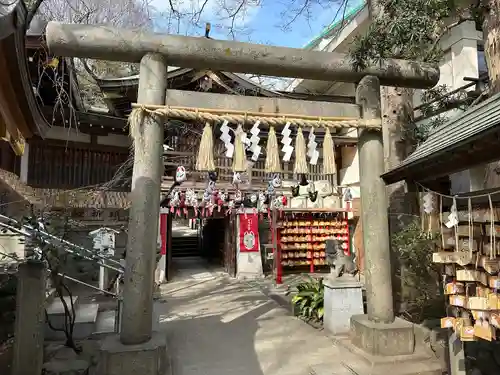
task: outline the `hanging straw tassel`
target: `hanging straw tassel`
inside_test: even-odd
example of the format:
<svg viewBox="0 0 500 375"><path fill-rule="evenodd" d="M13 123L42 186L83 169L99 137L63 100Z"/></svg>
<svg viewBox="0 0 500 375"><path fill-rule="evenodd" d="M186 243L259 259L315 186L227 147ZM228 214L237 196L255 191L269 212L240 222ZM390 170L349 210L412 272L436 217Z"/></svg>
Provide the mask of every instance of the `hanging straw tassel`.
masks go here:
<svg viewBox="0 0 500 375"><path fill-rule="evenodd" d="M137 108L132 110L132 111L128 118L129 134L133 140L132 145L133 148L135 142L143 142L143 130L142 125L144 120L144 116L145 112L140 108Z"/></svg>
<svg viewBox="0 0 500 375"><path fill-rule="evenodd" d="M213 138L212 129L209 123L207 122L204 128L199 148L198 155L196 163L196 169L199 171L214 171L216 170L213 152L214 147L213 142Z"/></svg>
<svg viewBox="0 0 500 375"><path fill-rule="evenodd" d="M335 154L335 147L329 128L326 128L326 130L323 142L323 174L332 175L337 173L336 167Z"/></svg>
<svg viewBox="0 0 500 375"><path fill-rule="evenodd" d="M308 174L308 164L306 158L306 145L304 136L301 128L299 128L297 134L295 144L295 157L294 174Z"/></svg>
<svg viewBox="0 0 500 375"><path fill-rule="evenodd" d="M274 127L272 125L269 130L268 138L266 148L265 173L277 173L281 171L281 167L279 154L279 150L277 138Z"/></svg>
<svg viewBox="0 0 500 375"><path fill-rule="evenodd" d="M243 133L243 129L241 124L239 124L235 133L235 140L233 162L232 168L233 172L245 172L247 168L246 156L245 147L243 143L241 138Z"/></svg>

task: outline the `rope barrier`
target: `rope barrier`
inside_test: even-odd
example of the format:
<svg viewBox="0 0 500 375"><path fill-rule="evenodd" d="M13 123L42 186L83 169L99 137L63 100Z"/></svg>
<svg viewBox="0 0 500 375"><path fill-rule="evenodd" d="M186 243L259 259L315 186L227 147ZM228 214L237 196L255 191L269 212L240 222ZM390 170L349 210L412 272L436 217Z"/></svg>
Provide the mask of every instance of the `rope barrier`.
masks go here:
<svg viewBox="0 0 500 375"><path fill-rule="evenodd" d="M195 109L182 109L166 106L162 107L154 106L154 108L148 107L147 105L133 104L133 112L147 113L147 114L194 121L219 122L227 121L234 124L238 123L242 124L260 122L261 125L276 126L288 124L300 127L344 128L358 128L381 129L381 119L373 119L369 120L361 119L356 119L336 120L319 117L315 119L281 116L283 117L257 116L258 115L237 114L233 113L229 114L222 113L218 114L211 113L206 110L202 111Z"/></svg>
<svg viewBox="0 0 500 375"><path fill-rule="evenodd" d="M427 192L438 195L438 196L450 199L463 200L465 200L477 198L482 198L492 196L498 194L500 194L500 188L491 191L487 193L480 193L476 194L472 193L467 193L467 196L451 195L449 195L437 192L432 190L417 182L415 183L422 188L425 192Z"/></svg>

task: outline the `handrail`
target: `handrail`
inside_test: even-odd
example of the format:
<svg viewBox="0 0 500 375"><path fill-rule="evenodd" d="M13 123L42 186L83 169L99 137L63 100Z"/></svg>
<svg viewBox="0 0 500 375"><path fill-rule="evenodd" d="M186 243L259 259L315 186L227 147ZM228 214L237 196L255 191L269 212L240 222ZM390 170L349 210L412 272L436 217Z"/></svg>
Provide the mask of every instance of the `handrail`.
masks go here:
<svg viewBox="0 0 500 375"><path fill-rule="evenodd" d="M108 291L84 282L80 280L71 277L62 273L58 273L58 275L64 278L77 283L102 292L106 294L110 295L114 297L118 297L118 294ZM16 261L17 261L17 265L19 264L19 260L13 256L7 253L0 251L0 254L4 256L8 257ZM49 273L52 269L48 269Z"/></svg>
<svg viewBox="0 0 500 375"><path fill-rule="evenodd" d="M71 254L74 254L83 258L91 261L100 266L114 271L120 274L124 274L123 266L117 261L108 258L96 252L70 242L48 233L41 229L27 224L23 224L12 218L0 214L0 227L7 229L12 232L16 233L23 236L28 239L34 237L35 233L41 236L41 239L44 243L53 245ZM66 279L95 290L97 290L105 294L115 297L115 298L119 296L119 291L118 287L119 283L119 277L116 282L116 293L94 286L85 282L69 276L63 273L58 273L58 275ZM9 254L0 251L0 253L14 259L19 260ZM117 264L119 267L114 267L108 264L109 263ZM15 227L9 224L19 225L20 228ZM81 251L82 251L88 254L82 254ZM3 220L8 222L6 223L1 221Z"/></svg>
<svg viewBox="0 0 500 375"><path fill-rule="evenodd" d="M78 250L82 250L90 254L94 258L104 259L107 263L111 263L117 265L121 270L122 268L121 263L113 259L110 259L94 251L92 251L83 247L57 237L42 230L38 228L35 228L30 225L20 223L16 220L0 214L0 220L2 219L20 225L29 231L37 232L39 234L46 237L59 242L64 245L71 247ZM31 236L25 234L18 231L18 233L22 234L26 236ZM68 252L70 252L69 249L62 248Z"/></svg>
<svg viewBox="0 0 500 375"><path fill-rule="evenodd" d="M37 233L59 242L64 245L72 247L76 249L85 251L89 253L94 257L95 257L106 260L107 262L116 264L116 265L120 266L119 262L113 259L110 259L94 251L90 250L57 237L46 232L28 225L23 225L30 230L36 231Z"/></svg>
<svg viewBox="0 0 500 375"><path fill-rule="evenodd" d="M64 278L77 283L99 291L106 294L110 295L114 297L118 297L118 295L117 294L100 288L84 282L80 280L76 279L61 273L58 273L58 275Z"/></svg>
<svg viewBox="0 0 500 375"><path fill-rule="evenodd" d="M109 265L100 261L90 257L71 250L67 248L64 248L64 246L60 246L62 249L71 254L74 254L79 256L85 259L93 261L97 264L105 268L110 269L114 271L119 273L123 273L125 271L121 268L116 268ZM29 237L33 236L29 233L23 232L23 231L19 229L4 223L0 222L0 226L9 230L17 233L29 238ZM44 240L45 243L51 244L48 240Z"/></svg>

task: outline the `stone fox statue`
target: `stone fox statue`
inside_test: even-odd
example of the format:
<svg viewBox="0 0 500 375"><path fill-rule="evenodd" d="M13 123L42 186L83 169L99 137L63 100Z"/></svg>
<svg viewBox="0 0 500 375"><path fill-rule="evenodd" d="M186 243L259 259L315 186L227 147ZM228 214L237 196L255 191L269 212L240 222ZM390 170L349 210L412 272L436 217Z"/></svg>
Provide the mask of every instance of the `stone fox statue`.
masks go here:
<svg viewBox="0 0 500 375"><path fill-rule="evenodd" d="M354 260L354 255L351 253L350 255L346 255L339 241L335 239L326 240L326 258L328 263L334 270L332 268L332 272L335 277L340 277L345 273L349 274L353 276L357 274L358 270Z"/></svg>

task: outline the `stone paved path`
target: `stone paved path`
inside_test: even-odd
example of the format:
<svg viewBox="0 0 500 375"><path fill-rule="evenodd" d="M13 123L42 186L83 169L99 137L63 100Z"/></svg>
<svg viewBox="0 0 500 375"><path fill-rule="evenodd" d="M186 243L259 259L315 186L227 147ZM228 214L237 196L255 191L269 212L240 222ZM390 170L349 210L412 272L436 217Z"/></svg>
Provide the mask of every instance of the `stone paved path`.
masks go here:
<svg viewBox="0 0 500 375"><path fill-rule="evenodd" d="M160 305L160 325L167 333L173 375L356 375L342 364L346 354L320 331L316 330L294 317L263 294L258 286L230 279L221 274L195 265L192 259L186 269L181 266L177 274L177 281L162 286L162 295L166 302Z"/></svg>

